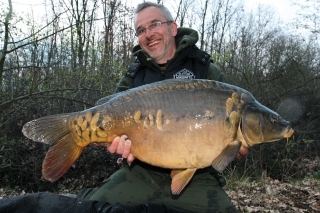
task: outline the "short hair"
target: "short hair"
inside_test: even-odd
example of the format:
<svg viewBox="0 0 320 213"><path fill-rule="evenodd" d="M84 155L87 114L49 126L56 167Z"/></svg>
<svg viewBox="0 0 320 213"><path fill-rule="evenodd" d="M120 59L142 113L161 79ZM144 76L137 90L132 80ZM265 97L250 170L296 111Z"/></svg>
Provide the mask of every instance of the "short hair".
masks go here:
<svg viewBox="0 0 320 213"><path fill-rule="evenodd" d="M151 2L145 2L138 4L135 10L135 14L137 14L144 9L150 7L154 7L159 8L162 12L164 16L167 20L168 21L174 21L172 16L170 12L164 5Z"/></svg>

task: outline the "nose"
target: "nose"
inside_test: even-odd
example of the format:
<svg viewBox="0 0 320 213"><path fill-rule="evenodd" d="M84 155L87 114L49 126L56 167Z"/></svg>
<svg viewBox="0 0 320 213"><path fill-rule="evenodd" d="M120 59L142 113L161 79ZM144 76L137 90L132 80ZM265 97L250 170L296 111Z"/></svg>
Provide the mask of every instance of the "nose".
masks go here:
<svg viewBox="0 0 320 213"><path fill-rule="evenodd" d="M147 38L152 36L153 34L154 36L154 31L149 29L146 29L145 35Z"/></svg>

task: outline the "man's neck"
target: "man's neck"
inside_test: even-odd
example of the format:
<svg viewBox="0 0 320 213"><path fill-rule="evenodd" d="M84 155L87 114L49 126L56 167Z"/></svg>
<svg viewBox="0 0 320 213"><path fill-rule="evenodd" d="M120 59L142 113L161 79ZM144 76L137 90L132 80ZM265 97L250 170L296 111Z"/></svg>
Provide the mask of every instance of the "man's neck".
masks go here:
<svg viewBox="0 0 320 213"><path fill-rule="evenodd" d="M163 72L165 69L166 63L161 63L163 64L158 64L158 65Z"/></svg>

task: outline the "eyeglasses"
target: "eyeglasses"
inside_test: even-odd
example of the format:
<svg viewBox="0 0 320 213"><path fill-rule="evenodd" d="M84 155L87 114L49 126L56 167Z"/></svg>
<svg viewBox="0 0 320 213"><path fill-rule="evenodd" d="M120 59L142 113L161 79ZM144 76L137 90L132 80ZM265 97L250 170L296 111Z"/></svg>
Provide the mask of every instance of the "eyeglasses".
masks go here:
<svg viewBox="0 0 320 213"><path fill-rule="evenodd" d="M151 24L151 25L146 28L142 28L137 30L135 34L135 35L139 37L140 36L146 35L145 34L147 29L149 29L151 31L155 30L155 29L163 24L167 24L165 23L169 24L173 22L174 21L170 21L164 22L158 21Z"/></svg>

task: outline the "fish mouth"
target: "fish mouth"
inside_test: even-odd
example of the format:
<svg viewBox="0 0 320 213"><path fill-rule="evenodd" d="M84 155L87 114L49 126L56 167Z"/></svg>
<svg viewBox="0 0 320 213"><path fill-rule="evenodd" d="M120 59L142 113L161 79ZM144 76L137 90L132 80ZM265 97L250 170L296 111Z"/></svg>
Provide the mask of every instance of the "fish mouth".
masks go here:
<svg viewBox="0 0 320 213"><path fill-rule="evenodd" d="M286 138L288 138L292 136L294 132L295 131L291 128L285 132L283 137Z"/></svg>

